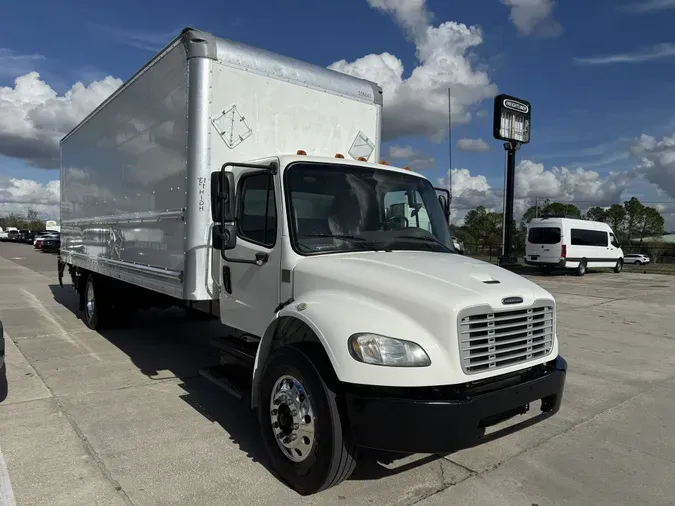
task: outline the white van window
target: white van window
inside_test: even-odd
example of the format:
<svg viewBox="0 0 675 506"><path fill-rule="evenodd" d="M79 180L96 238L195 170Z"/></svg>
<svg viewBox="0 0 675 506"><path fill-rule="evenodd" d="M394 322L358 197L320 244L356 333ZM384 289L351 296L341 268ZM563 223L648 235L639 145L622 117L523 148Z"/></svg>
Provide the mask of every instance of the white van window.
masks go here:
<svg viewBox="0 0 675 506"><path fill-rule="evenodd" d="M620 244L613 233L610 233L610 241L612 245L613 246L617 248L621 247L620 246Z"/></svg>
<svg viewBox="0 0 675 506"><path fill-rule="evenodd" d="M561 240L561 232L559 227L537 227L535 228L530 228L528 235L528 241L532 244L558 244Z"/></svg>
<svg viewBox="0 0 675 506"><path fill-rule="evenodd" d="M601 231L578 229L571 229L571 244L578 246L595 246L604 247L608 246L608 235L606 231Z"/></svg>

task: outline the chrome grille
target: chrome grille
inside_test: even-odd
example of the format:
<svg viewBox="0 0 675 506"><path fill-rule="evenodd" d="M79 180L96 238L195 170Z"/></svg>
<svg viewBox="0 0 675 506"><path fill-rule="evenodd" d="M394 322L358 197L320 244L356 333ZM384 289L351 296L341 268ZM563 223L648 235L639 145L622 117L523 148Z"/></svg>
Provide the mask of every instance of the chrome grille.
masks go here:
<svg viewBox="0 0 675 506"><path fill-rule="evenodd" d="M555 322L555 313L553 305L543 305L524 309L484 312L486 308L474 308L468 311L472 314L461 313L459 321L459 339L462 367L465 373L473 374L506 367L543 357L552 351Z"/></svg>

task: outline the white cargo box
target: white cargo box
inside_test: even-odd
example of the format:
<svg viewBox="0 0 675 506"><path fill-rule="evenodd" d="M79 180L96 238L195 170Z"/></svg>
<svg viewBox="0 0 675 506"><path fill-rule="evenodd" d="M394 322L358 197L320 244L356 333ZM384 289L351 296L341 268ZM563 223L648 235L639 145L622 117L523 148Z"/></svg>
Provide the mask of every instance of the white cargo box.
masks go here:
<svg viewBox="0 0 675 506"><path fill-rule="evenodd" d="M216 300L211 266L213 251L211 247L210 174L226 162L239 162L304 151L313 155L333 156L338 152L352 158L379 160L382 94L376 84L188 28L61 140L61 261L185 300Z"/></svg>

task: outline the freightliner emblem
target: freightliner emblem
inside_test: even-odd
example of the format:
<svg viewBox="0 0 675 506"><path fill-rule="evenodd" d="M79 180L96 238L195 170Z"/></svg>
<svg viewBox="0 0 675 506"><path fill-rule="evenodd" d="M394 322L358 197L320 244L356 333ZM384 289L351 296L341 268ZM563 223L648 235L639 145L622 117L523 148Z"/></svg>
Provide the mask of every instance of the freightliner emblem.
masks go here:
<svg viewBox="0 0 675 506"><path fill-rule="evenodd" d="M503 102L504 107L524 113L528 113L529 109L527 105L520 102L509 99L505 99Z"/></svg>
<svg viewBox="0 0 675 506"><path fill-rule="evenodd" d="M514 297L509 297L502 299L502 304L507 305L522 303L524 298L516 296L512 296Z"/></svg>

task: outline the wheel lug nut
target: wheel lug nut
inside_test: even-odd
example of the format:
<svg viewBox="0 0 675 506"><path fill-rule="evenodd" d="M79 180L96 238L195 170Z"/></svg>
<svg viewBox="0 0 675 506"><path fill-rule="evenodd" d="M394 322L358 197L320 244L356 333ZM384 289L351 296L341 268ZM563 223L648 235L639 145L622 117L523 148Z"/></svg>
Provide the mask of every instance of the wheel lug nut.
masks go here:
<svg viewBox="0 0 675 506"><path fill-rule="evenodd" d="M299 428L299 424L295 423L294 423L292 427L293 430L297 430Z"/></svg>
<svg viewBox="0 0 675 506"><path fill-rule="evenodd" d="M278 410L277 409L273 409L272 411L271 409L271 414L272 416L276 416L278 412Z"/></svg>

